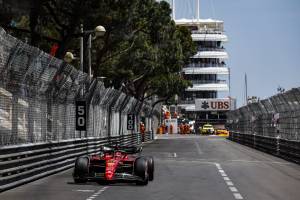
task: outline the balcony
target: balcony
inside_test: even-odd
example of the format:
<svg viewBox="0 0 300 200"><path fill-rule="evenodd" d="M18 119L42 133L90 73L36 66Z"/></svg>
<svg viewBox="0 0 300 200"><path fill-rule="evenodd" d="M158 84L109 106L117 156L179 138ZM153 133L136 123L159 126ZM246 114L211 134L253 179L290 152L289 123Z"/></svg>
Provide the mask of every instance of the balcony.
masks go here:
<svg viewBox="0 0 300 200"><path fill-rule="evenodd" d="M201 28L198 30L192 30L191 33L194 34L222 34L225 32L219 29L201 29Z"/></svg>
<svg viewBox="0 0 300 200"><path fill-rule="evenodd" d="M223 47L197 47L197 51L219 51L224 52L225 50L226 49L222 46Z"/></svg>
<svg viewBox="0 0 300 200"><path fill-rule="evenodd" d="M222 84L226 83L226 80L190 80L194 86L194 84L210 84L215 83L213 84L218 84L222 83Z"/></svg>
<svg viewBox="0 0 300 200"><path fill-rule="evenodd" d="M229 68L225 67L186 67L188 68L183 68L183 70L181 70L185 73L183 74L208 74L225 75L229 75Z"/></svg>
<svg viewBox="0 0 300 200"><path fill-rule="evenodd" d="M188 68L183 68L184 75L185 74L208 74L225 75L229 75L229 69L226 67L210 67L200 68L190 67Z"/></svg>
<svg viewBox="0 0 300 200"><path fill-rule="evenodd" d="M226 64L224 62L222 63L191 63L186 66L186 68L215 68L213 67L218 68L225 68Z"/></svg>
<svg viewBox="0 0 300 200"><path fill-rule="evenodd" d="M221 32L213 32L209 33L196 31L192 31L192 40L195 41L216 41L227 42L228 40L227 36L225 35Z"/></svg>
<svg viewBox="0 0 300 200"><path fill-rule="evenodd" d="M193 86L186 89L186 91L229 91L229 88L227 84L225 83L208 83L202 84L202 83L200 84L193 84Z"/></svg>
<svg viewBox="0 0 300 200"><path fill-rule="evenodd" d="M228 59L228 55L226 51L222 50L221 51L219 50L213 50L212 52L211 48L209 51L205 51L203 50L199 51L193 56L190 58L212 58L221 59L225 60L223 59Z"/></svg>

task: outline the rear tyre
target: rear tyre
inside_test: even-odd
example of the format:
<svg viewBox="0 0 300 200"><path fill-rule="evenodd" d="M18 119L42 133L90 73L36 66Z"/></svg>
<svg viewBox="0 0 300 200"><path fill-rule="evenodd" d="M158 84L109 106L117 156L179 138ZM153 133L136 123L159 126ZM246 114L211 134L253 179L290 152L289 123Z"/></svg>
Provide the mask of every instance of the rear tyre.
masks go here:
<svg viewBox="0 0 300 200"><path fill-rule="evenodd" d="M74 182L77 183L83 183L87 182L88 171L89 167L89 158L87 157L80 157L76 159L75 164L74 173L73 178L74 176Z"/></svg>
<svg viewBox="0 0 300 200"><path fill-rule="evenodd" d="M149 181L153 181L154 177L154 160L152 156L148 156L150 157L147 157L148 171Z"/></svg>
<svg viewBox="0 0 300 200"><path fill-rule="evenodd" d="M135 184L140 185L147 185L149 180L148 169L148 162L146 158L142 157L138 158L135 161L134 167L135 175L139 176L142 179L135 182L137 183Z"/></svg>

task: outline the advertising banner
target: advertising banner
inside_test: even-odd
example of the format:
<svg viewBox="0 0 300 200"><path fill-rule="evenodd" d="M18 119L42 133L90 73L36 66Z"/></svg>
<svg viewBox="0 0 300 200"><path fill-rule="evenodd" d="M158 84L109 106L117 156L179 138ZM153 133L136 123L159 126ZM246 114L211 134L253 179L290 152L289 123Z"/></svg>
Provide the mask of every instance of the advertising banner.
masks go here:
<svg viewBox="0 0 300 200"><path fill-rule="evenodd" d="M223 111L230 110L230 99L225 99L226 98L222 99L195 99L195 105L196 111Z"/></svg>

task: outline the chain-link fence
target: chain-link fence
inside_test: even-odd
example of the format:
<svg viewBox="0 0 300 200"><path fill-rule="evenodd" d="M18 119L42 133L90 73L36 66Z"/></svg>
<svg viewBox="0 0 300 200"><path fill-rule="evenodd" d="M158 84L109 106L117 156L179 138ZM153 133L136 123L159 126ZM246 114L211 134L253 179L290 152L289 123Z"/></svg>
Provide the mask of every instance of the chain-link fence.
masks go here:
<svg viewBox="0 0 300 200"><path fill-rule="evenodd" d="M294 88L286 92L278 94L267 99L261 100L256 103L252 103L246 106L240 108L236 110L228 112L227 117L227 124L230 130L245 134L262 136L275 137L290 140L300 140L300 88Z"/></svg>
<svg viewBox="0 0 300 200"><path fill-rule="evenodd" d="M103 83L95 79L91 78L86 74L77 70L72 66L63 61L56 58L9 35L0 26L0 146L18 144L43 142L63 140L75 138L98 137L107 137L128 134L127 127L127 113L133 113L137 115L142 114L149 118L151 109L148 105L143 104L135 99L126 95L120 91L110 88L105 88ZM84 100L87 104L87 114L88 118L87 131L79 131L75 130L75 100ZM147 129L151 131L151 118L149 122ZM137 126L134 131L137 132Z"/></svg>

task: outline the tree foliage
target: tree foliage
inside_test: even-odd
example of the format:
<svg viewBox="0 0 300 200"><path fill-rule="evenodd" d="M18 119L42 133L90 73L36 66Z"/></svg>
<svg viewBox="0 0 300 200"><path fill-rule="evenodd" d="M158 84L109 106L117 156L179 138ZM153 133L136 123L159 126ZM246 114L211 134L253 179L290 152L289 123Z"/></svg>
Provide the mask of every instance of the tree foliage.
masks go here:
<svg viewBox="0 0 300 200"><path fill-rule="evenodd" d="M36 4L30 15L30 23L29 27L32 32L32 44L38 46L42 44L40 35L45 34L56 39L60 45L56 56L62 58L67 50L75 52L79 50L79 45L78 38L75 37L80 30L80 24L84 25L85 30L90 30L99 25L103 25L106 29L106 35L102 38L98 38L93 41L93 59L92 70L95 77L100 76L106 77L105 84L122 90L128 94L133 96L143 101L150 98L154 95L158 95L160 101L166 101L171 98L176 94L180 94L190 83L181 77L180 72L182 68L188 61L190 56L195 53L195 48L190 35L190 31L184 27L177 27L174 21L170 18L171 10L169 4L164 1L158 2L154 0L84 0L34 0ZM50 48L50 45L44 45L43 48Z"/></svg>

